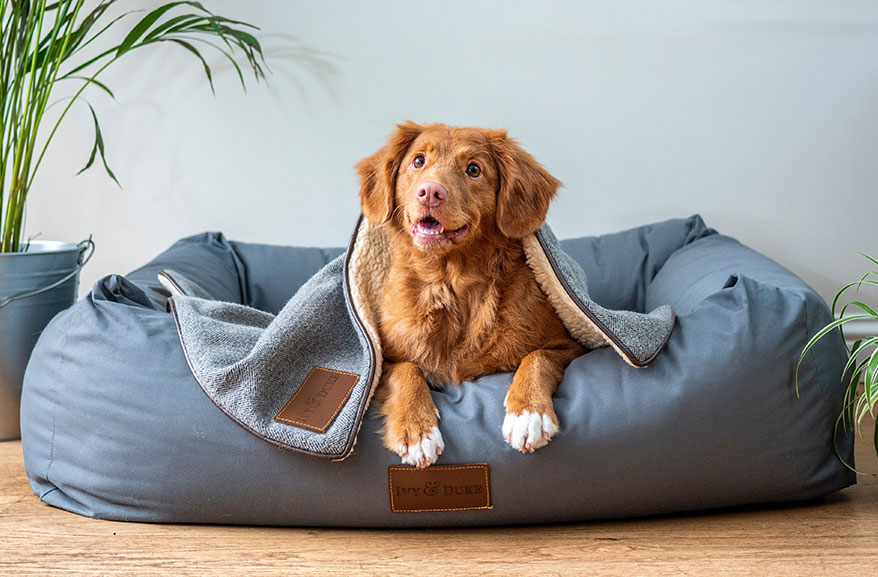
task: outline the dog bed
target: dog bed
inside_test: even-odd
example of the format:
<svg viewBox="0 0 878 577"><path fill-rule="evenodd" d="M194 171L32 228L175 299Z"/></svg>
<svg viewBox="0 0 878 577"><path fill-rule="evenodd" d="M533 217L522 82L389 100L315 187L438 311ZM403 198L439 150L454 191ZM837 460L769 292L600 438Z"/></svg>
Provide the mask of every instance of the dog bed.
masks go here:
<svg viewBox="0 0 878 577"><path fill-rule="evenodd" d="M744 504L801 500L822 495L855 483L855 475L839 461L836 450L852 463L853 437L835 434L835 419L841 410L843 387L838 378L846 358L841 338L825 339L810 352L800 372L798 397L793 377L800 351L811 336L831 319L827 306L815 292L789 271L691 216L610 235L561 241L561 247L586 271L590 299L611 310L651 311L671 305L677 321L663 350L645 369L629 365L611 346L590 351L569 365L554 401L561 432L548 446L524 455L507 446L500 431L510 374L493 375L431 393L440 412L445 450L437 464L422 471L399 466L399 457L383 448L373 407L365 413L353 451L343 462L291 452L251 434L213 404L190 372L158 272L171 269L213 298L277 314L296 291L344 250L282 247L231 242L215 232L185 239L128 276L110 275L97 282L88 296L55 318L39 339L26 373L22 401L22 439L26 469L33 491L46 503L87 516L132 521L317 526L452 526L573 521L645 515Z"/></svg>

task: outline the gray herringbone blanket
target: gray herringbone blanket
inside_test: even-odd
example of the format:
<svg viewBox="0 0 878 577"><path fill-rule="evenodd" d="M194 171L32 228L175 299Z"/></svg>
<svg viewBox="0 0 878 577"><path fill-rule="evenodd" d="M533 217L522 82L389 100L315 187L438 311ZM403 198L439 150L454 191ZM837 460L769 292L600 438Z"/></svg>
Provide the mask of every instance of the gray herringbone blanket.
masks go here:
<svg viewBox="0 0 878 577"><path fill-rule="evenodd" d="M360 218L347 252L328 264L299 289L276 316L239 304L214 300L204 290L173 271L162 271L159 279L172 292L171 307L188 364L204 392L228 416L250 432L277 446L312 455L342 460L352 452L364 414L381 375L382 349L378 334L378 307L389 262L389 239L382 227ZM530 268L572 336L589 349L610 345L630 365L641 368L652 362L666 342L674 325L674 313L667 305L648 313L606 310L589 298L587 279L581 267L563 251L546 224L537 233L523 241Z"/></svg>

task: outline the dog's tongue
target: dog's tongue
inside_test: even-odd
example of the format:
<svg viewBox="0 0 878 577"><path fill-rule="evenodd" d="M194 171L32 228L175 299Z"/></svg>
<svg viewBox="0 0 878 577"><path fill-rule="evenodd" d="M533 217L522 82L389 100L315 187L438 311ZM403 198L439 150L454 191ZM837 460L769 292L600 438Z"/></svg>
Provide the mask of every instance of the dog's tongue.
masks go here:
<svg viewBox="0 0 878 577"><path fill-rule="evenodd" d="M420 232L433 234L438 233L442 230L442 225L436 220L432 218L428 217L418 222L418 228Z"/></svg>

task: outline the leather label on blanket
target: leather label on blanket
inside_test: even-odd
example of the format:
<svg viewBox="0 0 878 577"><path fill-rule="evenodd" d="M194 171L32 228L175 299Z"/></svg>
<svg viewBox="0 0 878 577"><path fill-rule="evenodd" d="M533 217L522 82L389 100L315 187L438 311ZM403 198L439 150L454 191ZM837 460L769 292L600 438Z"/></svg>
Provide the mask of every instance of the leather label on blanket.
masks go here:
<svg viewBox="0 0 878 577"><path fill-rule="evenodd" d="M296 392L275 417L276 421L317 432L324 433L337 416L359 379L359 375L315 366L310 372Z"/></svg>
<svg viewBox="0 0 878 577"><path fill-rule="evenodd" d="M392 466L388 467L391 512L434 512L471 510L492 508L490 493L489 468L487 464L444 465L436 465L421 469L409 466Z"/></svg>

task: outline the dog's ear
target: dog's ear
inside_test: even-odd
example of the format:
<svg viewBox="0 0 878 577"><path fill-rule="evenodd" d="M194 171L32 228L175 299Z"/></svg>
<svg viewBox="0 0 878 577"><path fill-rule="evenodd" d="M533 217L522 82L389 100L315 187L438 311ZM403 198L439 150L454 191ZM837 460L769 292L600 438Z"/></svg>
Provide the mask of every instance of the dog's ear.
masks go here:
<svg viewBox="0 0 878 577"><path fill-rule="evenodd" d="M422 131L422 126L407 120L404 124L399 124L390 137L388 143L372 155L361 160L356 166L361 182L360 192L362 211L367 219L376 224L384 223L390 219L394 210L397 175L401 164L410 146Z"/></svg>
<svg viewBox="0 0 878 577"><path fill-rule="evenodd" d="M545 220L551 200L554 198L561 183L555 178L513 139L509 138L504 130L489 132L489 137L499 171L499 185L496 216L497 225L503 234L510 238L522 238L537 231Z"/></svg>

